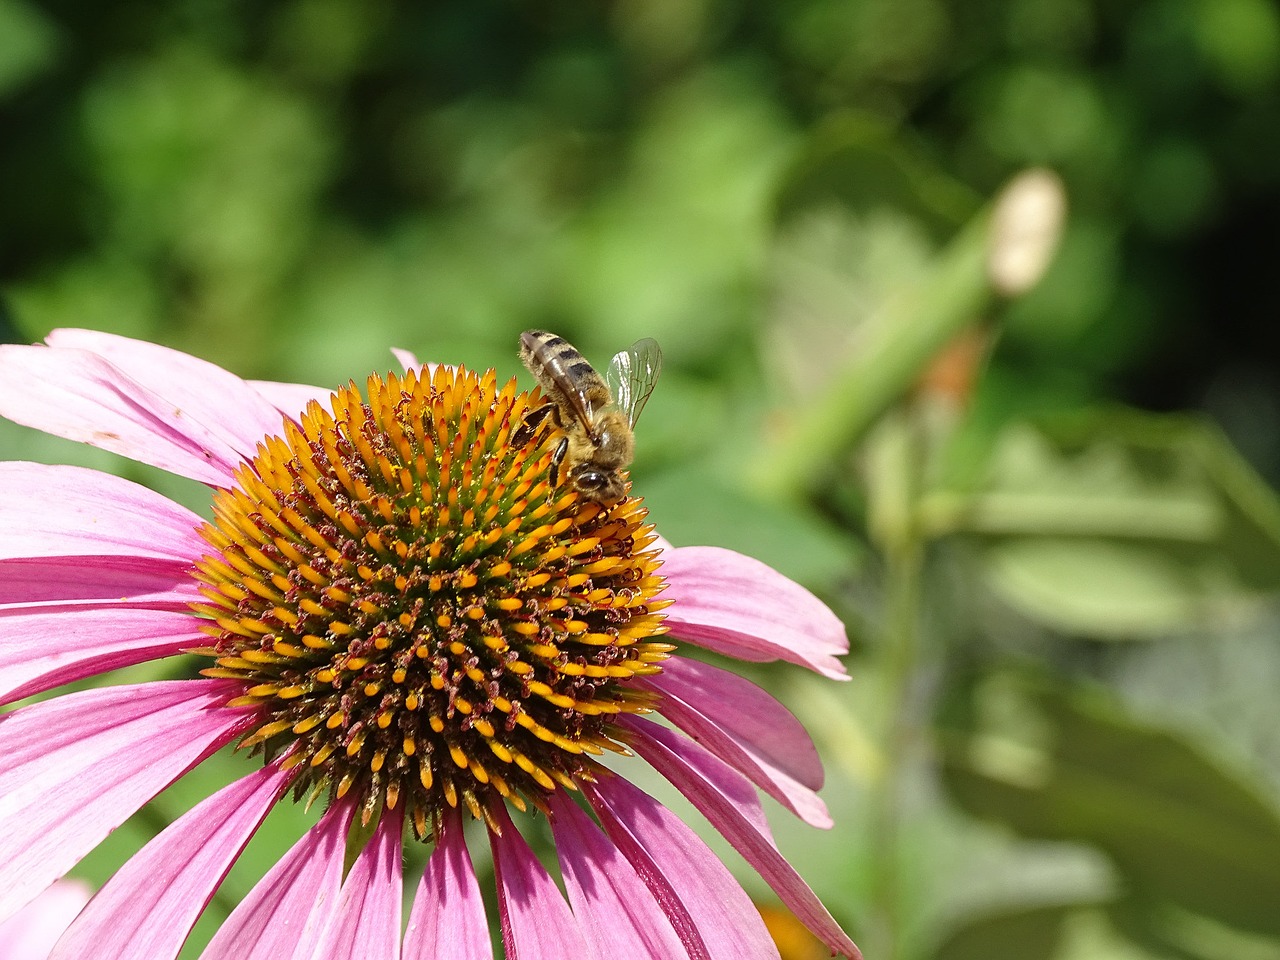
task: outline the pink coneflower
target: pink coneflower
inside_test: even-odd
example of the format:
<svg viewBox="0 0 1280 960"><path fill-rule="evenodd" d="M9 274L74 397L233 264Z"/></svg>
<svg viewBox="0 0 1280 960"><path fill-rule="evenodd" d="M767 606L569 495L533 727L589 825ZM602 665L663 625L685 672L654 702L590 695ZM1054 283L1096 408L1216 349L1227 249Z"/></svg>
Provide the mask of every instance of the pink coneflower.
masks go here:
<svg viewBox="0 0 1280 960"><path fill-rule="evenodd" d="M694 832L624 777L636 753L684 793L833 952L858 957L857 949L773 844L756 791L763 790L814 827L831 823L816 792L823 774L811 741L791 714L761 689L718 667L672 655L678 641L749 661L787 660L839 679L847 639L835 615L805 590L760 563L723 549L662 545L637 498L604 509L550 483L551 425L523 443L512 436L537 397L458 367L417 368L336 391L249 381L168 348L87 331L58 330L39 346L0 346L0 416L205 482L214 490L212 523L127 480L85 469L18 462L0 463L0 693L6 703L105 671L187 651L207 658L202 678L93 688L19 708L0 719L0 918L10 915L51 885L140 807L227 743L262 757L247 775L201 802L135 854L81 912L54 950L53 958L172 958L250 837L285 794L327 804L324 814L231 914L202 956L238 960L492 958L488 921L463 834L464 814L483 822L493 854L502 936L508 958L777 958L754 905ZM509 811L541 811L551 824L564 892L514 826ZM402 937L401 843L434 842ZM353 828L368 840L346 871L343 854Z"/></svg>
<svg viewBox="0 0 1280 960"><path fill-rule="evenodd" d="M91 894L91 888L80 880L58 880L17 912L0 923L0 960L46 960L57 941L89 899Z"/></svg>

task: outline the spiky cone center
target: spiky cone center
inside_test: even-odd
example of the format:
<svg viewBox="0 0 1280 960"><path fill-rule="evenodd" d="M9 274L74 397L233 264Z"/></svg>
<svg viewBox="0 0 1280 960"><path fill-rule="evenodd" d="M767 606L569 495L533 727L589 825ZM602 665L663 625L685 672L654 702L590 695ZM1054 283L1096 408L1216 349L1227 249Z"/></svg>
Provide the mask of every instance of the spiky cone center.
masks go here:
<svg viewBox="0 0 1280 960"><path fill-rule="evenodd" d="M227 706L257 709L257 726L240 742L293 767L297 795L356 795L366 815L404 804L419 836L426 836L443 805L463 805L478 817L497 802L544 808L549 793L593 778L604 750L624 751L616 719L649 708L649 698L629 685L631 678L657 673L672 645L662 642L662 579L645 510L633 497L605 509L551 483L551 455L560 433L549 425L533 435L521 426L540 398L518 391L514 379L498 390L495 375L440 366L431 377L370 377L364 399L353 382L332 396L330 410L313 401L299 420L260 444L255 458L236 473L237 486L214 495L214 519L201 532L214 551L195 566L206 602L195 605L214 641L200 652L217 659L204 675L240 680L244 688Z"/></svg>

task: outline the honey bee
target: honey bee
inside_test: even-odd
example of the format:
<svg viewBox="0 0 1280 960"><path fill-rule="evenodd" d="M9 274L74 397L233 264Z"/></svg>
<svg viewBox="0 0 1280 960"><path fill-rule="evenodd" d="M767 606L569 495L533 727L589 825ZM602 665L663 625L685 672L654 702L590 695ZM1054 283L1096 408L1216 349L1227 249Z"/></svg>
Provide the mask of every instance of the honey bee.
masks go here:
<svg viewBox="0 0 1280 960"><path fill-rule="evenodd" d="M625 498L625 484L620 472L632 462L634 451L633 428L656 383L661 367L661 351L655 340L646 337L614 356L603 379L576 348L559 336L539 329L521 334L519 355L550 401L527 414L521 429L532 431L549 415L565 432L552 457L553 483L565 482L586 499L608 506Z"/></svg>

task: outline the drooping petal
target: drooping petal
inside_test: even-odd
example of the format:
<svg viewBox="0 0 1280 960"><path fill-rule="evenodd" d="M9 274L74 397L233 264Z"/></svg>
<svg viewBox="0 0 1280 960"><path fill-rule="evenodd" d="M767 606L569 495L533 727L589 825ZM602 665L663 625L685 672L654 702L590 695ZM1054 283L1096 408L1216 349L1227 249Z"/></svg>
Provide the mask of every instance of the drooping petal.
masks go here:
<svg viewBox="0 0 1280 960"><path fill-rule="evenodd" d="M178 350L157 344L93 330L64 328L51 331L45 339L51 348L84 350L102 357L133 380L171 403L181 418L196 420L244 457L251 456L263 436L279 434L283 418L270 402L264 404L262 395L243 379L218 365Z"/></svg>
<svg viewBox="0 0 1280 960"><path fill-rule="evenodd" d="M72 605L55 604L0 608L0 703L7 703L101 672L177 654L180 650L200 645L208 639L196 629L200 621L190 615L168 611L125 609L101 604Z"/></svg>
<svg viewBox="0 0 1280 960"><path fill-rule="evenodd" d="M88 904L59 941L48 960L170 960L177 956L191 929L230 868L290 782L291 774L273 763L228 786L201 802L160 832L118 870Z"/></svg>
<svg viewBox="0 0 1280 960"><path fill-rule="evenodd" d="M669 720L808 823L821 829L833 826L825 805L815 791L822 781L822 768L811 739L795 717L780 703L749 681L716 667L683 658L673 658L664 664L663 673L641 684L664 695L658 710Z"/></svg>
<svg viewBox="0 0 1280 960"><path fill-rule="evenodd" d="M663 662L663 672L655 679L664 691L695 704L721 728L749 747L752 753L811 789L819 790L826 776L817 750L804 726L789 709L762 688L736 673L705 663L681 657L674 657Z"/></svg>
<svg viewBox="0 0 1280 960"><path fill-rule="evenodd" d="M490 831L506 960L563 960L567 957L583 960L606 960L587 945L577 921L550 875L520 835L502 805L491 808L501 828L501 835Z"/></svg>
<svg viewBox="0 0 1280 960"><path fill-rule="evenodd" d="M384 811L372 837L358 856L342 888L334 917L315 955L318 960L399 960L400 942L402 890L401 843L403 822L399 811Z"/></svg>
<svg viewBox="0 0 1280 960"><path fill-rule="evenodd" d="M51 558L0 560L0 606L86 601L96 601L109 605L171 610L186 610L191 602L202 599L190 574L190 562L128 557L101 557L88 561L78 557Z"/></svg>
<svg viewBox="0 0 1280 960"><path fill-rule="evenodd" d="M690 828L666 808L621 777L609 777L583 789L610 839L641 877L675 928L687 955L693 960L778 960L779 953L751 899L716 856Z"/></svg>
<svg viewBox="0 0 1280 960"><path fill-rule="evenodd" d="M450 370L457 370L462 369L455 365L443 364L436 362L421 362L414 352L399 348L393 348L391 352L400 364L405 372L413 371L417 373L418 377L423 380L430 380L435 374L436 370L442 366Z"/></svg>
<svg viewBox="0 0 1280 960"><path fill-rule="evenodd" d="M391 352L395 358L401 365L404 371L417 370L423 366L423 365L414 352L401 348L392 348Z"/></svg>
<svg viewBox="0 0 1280 960"><path fill-rule="evenodd" d="M345 842L353 807L340 802L331 807L288 853L278 861L231 913L201 955L200 960L311 960L333 917L342 882Z"/></svg>
<svg viewBox="0 0 1280 960"><path fill-rule="evenodd" d="M241 448L225 434L232 425L221 418L207 425L176 402L140 384L103 357L86 351L35 346L0 345L0 415L26 426L75 441L82 442L215 486L230 486L234 468L245 458Z"/></svg>
<svg viewBox="0 0 1280 960"><path fill-rule="evenodd" d="M295 419L304 411L311 400L315 400L327 409L333 392L331 388L312 385L269 381L250 380L249 385L278 410L281 415ZM279 433L278 424L273 433Z"/></svg>
<svg viewBox="0 0 1280 960"><path fill-rule="evenodd" d="M0 836L0 917L7 917L60 877L147 801L244 730L249 719L244 712L220 707L239 687L222 679L144 683L74 693L28 706L0 717L0 822L6 825Z"/></svg>
<svg viewBox="0 0 1280 960"><path fill-rule="evenodd" d="M18 461L0 463L0 559L68 556L90 558L107 556L146 557L190 563L209 549L196 532L203 522L196 514L145 487L100 471L63 465L55 466Z"/></svg>
<svg viewBox="0 0 1280 960"><path fill-rule="evenodd" d="M625 957L637 960L672 960L688 956L670 922L634 868L600 829L562 790L551 797L552 826L563 878L571 906L584 935L600 957Z"/></svg>
<svg viewBox="0 0 1280 960"><path fill-rule="evenodd" d="M830 609L805 588L758 561L727 549L712 547L682 547L662 552L662 574L670 581L663 598L676 601L665 611L672 636L745 661L762 662L780 659L804 666L837 680L849 679L837 657L848 653L848 640L843 625Z"/></svg>
<svg viewBox="0 0 1280 960"><path fill-rule="evenodd" d="M460 815L455 808L446 808L442 815L435 848L430 857L415 896L404 940L403 960L436 960L443 957L452 960L494 960L483 900L466 845Z"/></svg>
<svg viewBox="0 0 1280 960"><path fill-rule="evenodd" d="M0 924L0 956L7 960L46 960L55 943L91 897L93 891L88 884L78 880L65 879L56 882L16 914Z"/></svg>
<svg viewBox="0 0 1280 960"><path fill-rule="evenodd" d="M620 722L636 734L632 747L701 811L713 825L763 877L792 912L834 952L853 958L862 957L857 947L831 916L818 898L775 846L758 799L749 781L726 764L696 744L674 732L638 717L629 717Z"/></svg>

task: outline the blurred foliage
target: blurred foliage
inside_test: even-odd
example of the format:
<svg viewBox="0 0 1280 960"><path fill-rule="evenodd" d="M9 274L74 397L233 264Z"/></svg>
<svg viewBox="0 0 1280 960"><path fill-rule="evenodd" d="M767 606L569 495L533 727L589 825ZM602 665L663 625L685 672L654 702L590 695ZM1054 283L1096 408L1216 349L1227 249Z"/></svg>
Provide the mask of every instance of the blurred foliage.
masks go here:
<svg viewBox="0 0 1280 960"><path fill-rule="evenodd" d="M642 335L662 341L667 367L640 430L636 485L671 541L719 543L760 557L819 591L851 625L854 684L841 688L760 669L817 734L832 771L826 795L838 822L829 844L776 817L780 842L873 959L1280 958L1280 654L1276 639L1280 577L1280 339L1273 265L1280 187L1280 9L1268 0L616 0L609 4L396 3L384 0L80 3L0 0L0 340L36 340L54 326L88 326L167 342L255 377L334 384L391 366L389 346L514 374L518 331L550 326L599 360ZM988 276L993 196L1026 166L1049 166L1063 179L1070 208L1058 253L1043 281L1021 297L1003 296ZM231 775L213 762L136 817L83 867L98 882L145 836ZM122 469L203 510L194 487L0 423L0 454ZM264 830L210 909L210 929L297 832Z"/></svg>

